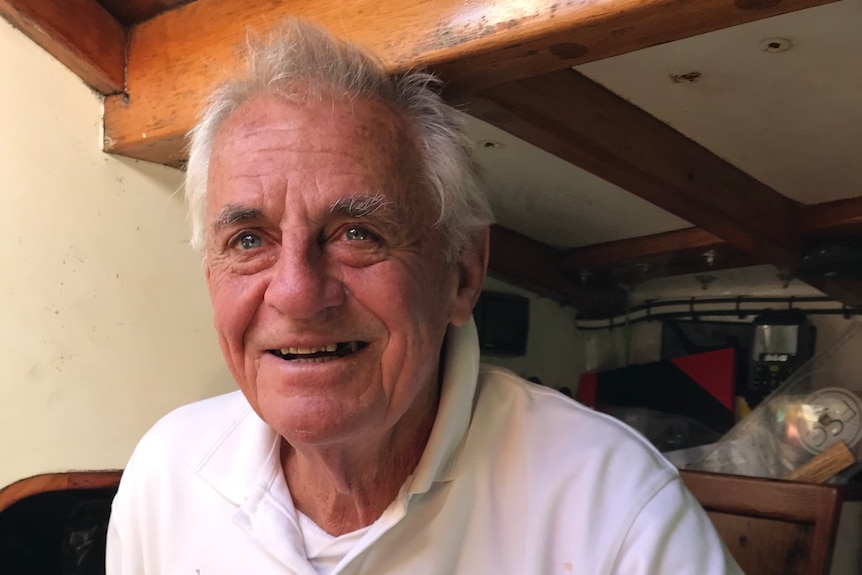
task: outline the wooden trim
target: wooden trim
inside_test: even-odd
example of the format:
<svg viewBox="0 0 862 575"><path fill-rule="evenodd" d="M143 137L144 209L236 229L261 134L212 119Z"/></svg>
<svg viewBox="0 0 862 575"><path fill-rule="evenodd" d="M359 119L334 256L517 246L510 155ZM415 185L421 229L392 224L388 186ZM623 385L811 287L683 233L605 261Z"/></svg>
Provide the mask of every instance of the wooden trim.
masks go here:
<svg viewBox="0 0 862 575"><path fill-rule="evenodd" d="M809 523L818 523L825 520L829 525L839 509L842 500L837 487L822 485L761 478L718 474L703 472L684 470L679 473L686 485L707 510Z"/></svg>
<svg viewBox="0 0 862 575"><path fill-rule="evenodd" d="M674 231L582 247L566 251L561 260L564 270L573 274L587 272L597 276L613 276L607 280L626 281L636 277L641 280L687 273L706 273L723 269L743 267L763 262L750 258L713 234L699 228L687 228ZM862 235L862 197L801 207L801 231L806 242L829 237L839 238ZM862 282L806 277L801 279L833 298L850 306L862 306ZM705 254L710 251L714 253L712 263L707 262Z"/></svg>
<svg viewBox="0 0 862 575"><path fill-rule="evenodd" d="M120 469L110 471L92 471L43 474L20 480L0 490L0 512L17 502L26 498L43 493L79 489L88 489L111 488L118 487L122 473Z"/></svg>
<svg viewBox="0 0 862 575"><path fill-rule="evenodd" d="M858 233L862 227L862 197L851 198L822 203L805 207L802 216L802 228L806 234L819 235L828 232L854 231Z"/></svg>
<svg viewBox="0 0 862 575"><path fill-rule="evenodd" d="M634 262L646 261L659 256L694 250L706 251L710 249L723 248L728 244L716 235L695 227L628 239L614 241L568 250L562 260L562 264L565 269L577 272L583 270L592 271Z"/></svg>
<svg viewBox="0 0 862 575"><path fill-rule="evenodd" d="M114 94L122 92L125 84L125 62L126 34L124 28L95 0L0 0L0 14L101 94Z"/></svg>
<svg viewBox="0 0 862 575"><path fill-rule="evenodd" d="M689 228L675 231L577 248L566 251L561 264L566 272L577 275L588 274L597 281L612 284L616 283L633 286L647 280L686 274L711 274L720 270L747 267L760 263L743 251L730 245L713 234L697 228Z"/></svg>
<svg viewBox="0 0 862 575"><path fill-rule="evenodd" d="M681 252L716 250L720 252L726 249L727 243L716 235L699 228L693 227L679 230L603 243L567 250L562 259L564 268L575 273L584 270L591 271L633 265L640 262L647 262L659 257L670 257ZM862 197L858 197L801 207L801 231L806 238L849 233L858 234L862 229Z"/></svg>
<svg viewBox="0 0 862 575"><path fill-rule="evenodd" d="M814 526L813 532L811 562L812 574L826 574L831 561L834 544L834 535L838 526L843 498L839 487L760 478L726 475L684 470L679 473L686 485L705 510L735 515L783 520L799 523L808 523Z"/></svg>
<svg viewBox="0 0 862 575"><path fill-rule="evenodd" d="M321 0L312 3L302 0L197 0L162 14L133 28L128 55L128 98L111 97L105 101L106 151L170 165L182 164L184 136L195 122L201 102L215 81L239 71L233 48L242 40L248 28L267 28L285 17L296 16L315 20L335 33L374 51L391 71L424 66L438 70L456 94L464 94L488 86L607 57L767 17L828 3L834 0L749 0L740 3L723 0L617 0L613 2L558 2L554 0L465 3L461 0Z"/></svg>

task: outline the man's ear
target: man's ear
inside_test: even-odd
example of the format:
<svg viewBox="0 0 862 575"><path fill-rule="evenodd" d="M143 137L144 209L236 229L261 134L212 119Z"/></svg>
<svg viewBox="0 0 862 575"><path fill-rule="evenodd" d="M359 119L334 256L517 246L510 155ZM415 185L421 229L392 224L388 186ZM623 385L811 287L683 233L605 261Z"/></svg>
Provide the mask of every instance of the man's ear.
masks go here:
<svg viewBox="0 0 862 575"><path fill-rule="evenodd" d="M476 234L473 241L463 248L459 256L458 263L459 282L450 317L450 323L458 326L462 326L467 323L472 315L473 308L479 298L486 275L489 255L489 227Z"/></svg>

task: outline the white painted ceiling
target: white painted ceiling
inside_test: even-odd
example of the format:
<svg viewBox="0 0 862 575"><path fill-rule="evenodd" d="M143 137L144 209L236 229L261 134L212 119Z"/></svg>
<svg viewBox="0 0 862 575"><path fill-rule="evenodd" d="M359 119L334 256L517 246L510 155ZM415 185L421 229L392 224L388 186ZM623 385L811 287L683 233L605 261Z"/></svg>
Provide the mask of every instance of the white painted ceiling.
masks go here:
<svg viewBox="0 0 862 575"><path fill-rule="evenodd" d="M862 0L842 1L667 44L580 66L576 69L641 108L784 195L802 203L811 204L862 195ZM487 175L487 181L499 223L557 248L581 246L684 228L691 224L497 129L478 120L471 121L471 133L478 143L476 154ZM696 81L674 81L672 76L699 72Z"/></svg>

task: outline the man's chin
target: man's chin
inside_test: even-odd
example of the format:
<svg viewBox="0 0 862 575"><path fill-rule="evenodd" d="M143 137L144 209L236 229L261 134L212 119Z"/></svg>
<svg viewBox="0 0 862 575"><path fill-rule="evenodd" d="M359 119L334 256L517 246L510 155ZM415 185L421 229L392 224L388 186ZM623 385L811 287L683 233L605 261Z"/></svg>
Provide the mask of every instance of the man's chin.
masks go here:
<svg viewBox="0 0 862 575"><path fill-rule="evenodd" d="M341 444L348 446L362 435L363 421L371 421L369 414L363 414L358 405L343 402L340 398L332 401L321 398L300 397L268 402L262 406L258 413L264 421L291 445L298 448L304 446L332 447Z"/></svg>

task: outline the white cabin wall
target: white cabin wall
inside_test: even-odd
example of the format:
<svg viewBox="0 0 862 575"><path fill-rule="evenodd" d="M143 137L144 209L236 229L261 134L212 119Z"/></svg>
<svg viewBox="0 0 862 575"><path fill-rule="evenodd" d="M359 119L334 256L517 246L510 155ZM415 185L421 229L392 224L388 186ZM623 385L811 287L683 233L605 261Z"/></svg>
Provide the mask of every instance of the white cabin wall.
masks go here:
<svg viewBox="0 0 862 575"><path fill-rule="evenodd" d="M556 389L568 387L573 394L576 390L579 376L585 369L585 341L583 335L576 328L576 310L494 278L488 278L483 286L485 290L516 294L528 297L530 301L530 325L527 344L527 355L519 357L501 357L482 355L482 362L507 368L526 378L533 376L539 377L543 384Z"/></svg>
<svg viewBox="0 0 862 575"><path fill-rule="evenodd" d="M211 325L210 307L198 258L188 247L183 205L176 192L181 180L181 172L161 166L114 157L101 152L102 101L80 79L5 21L0 19L0 188L3 205L0 217L0 363L0 488L30 475L71 470L123 468L137 440L159 417L180 404L234 388L221 359Z"/></svg>

